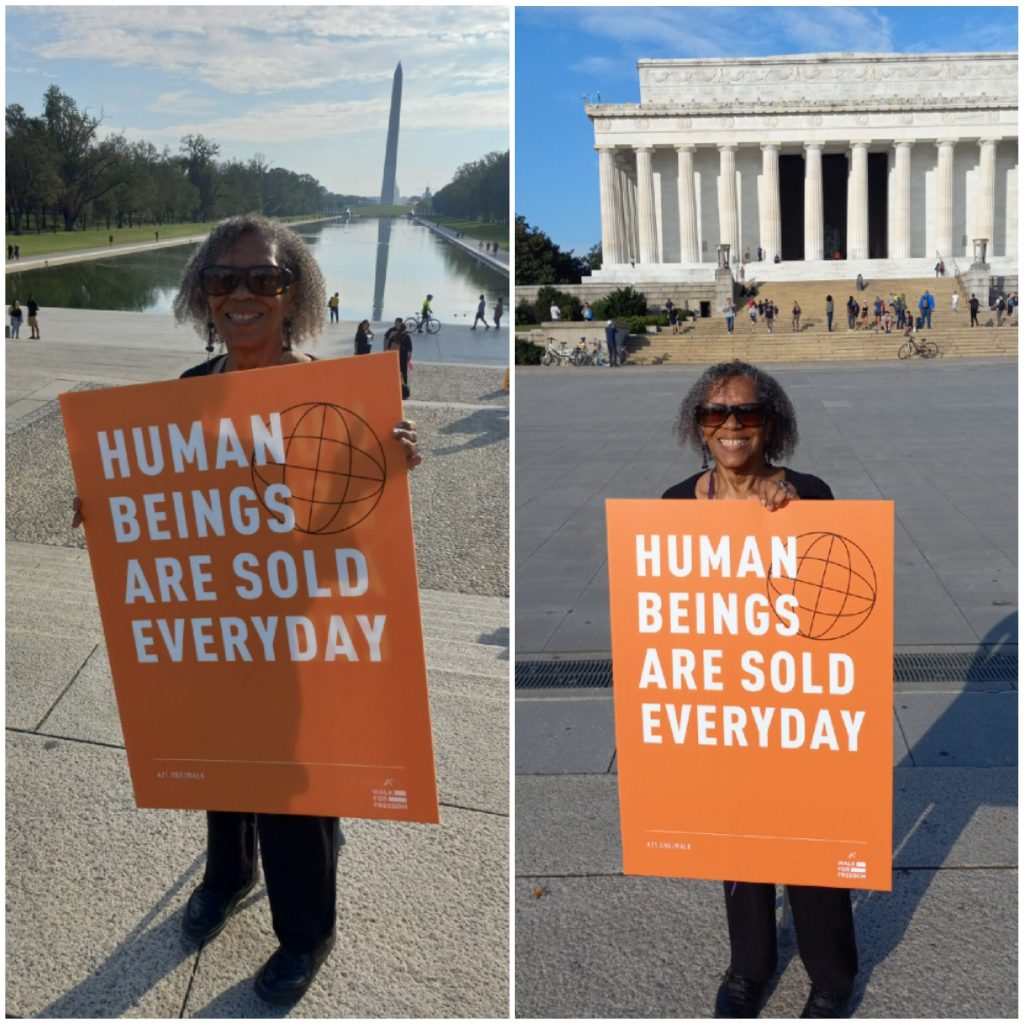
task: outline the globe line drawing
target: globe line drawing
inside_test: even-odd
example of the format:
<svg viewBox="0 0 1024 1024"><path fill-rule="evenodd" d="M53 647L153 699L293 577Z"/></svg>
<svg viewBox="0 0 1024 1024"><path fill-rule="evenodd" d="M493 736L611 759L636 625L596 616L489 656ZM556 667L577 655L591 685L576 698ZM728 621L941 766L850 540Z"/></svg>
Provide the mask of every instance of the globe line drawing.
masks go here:
<svg viewBox="0 0 1024 1024"><path fill-rule="evenodd" d="M849 635L862 627L869 617L875 605L877 594L877 576L868 556L854 541L840 535L822 531L797 536L797 578L769 576L767 582L768 595L785 595L797 597L798 635L815 640L835 640Z"/></svg>
<svg viewBox="0 0 1024 1024"><path fill-rule="evenodd" d="M252 481L261 502L271 516L280 521L279 515L266 507L265 491L271 484L282 484L288 488L297 531L310 534L334 534L350 529L366 519L375 509L383 492L387 477L386 460L380 439L366 421L352 410L328 402L309 402L287 408L280 414L285 446L285 461L258 466L253 459L250 464Z"/></svg>

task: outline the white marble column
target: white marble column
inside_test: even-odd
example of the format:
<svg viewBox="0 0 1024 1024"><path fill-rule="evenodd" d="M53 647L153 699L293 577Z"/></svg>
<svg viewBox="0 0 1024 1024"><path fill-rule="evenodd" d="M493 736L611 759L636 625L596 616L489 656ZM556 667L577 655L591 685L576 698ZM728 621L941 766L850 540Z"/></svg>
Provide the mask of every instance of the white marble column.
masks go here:
<svg viewBox="0 0 1024 1024"><path fill-rule="evenodd" d="M617 158L615 168L616 185L615 194L620 250L623 264L636 257L636 248L634 228L635 220L633 209L634 197L632 183L627 170Z"/></svg>
<svg viewBox="0 0 1024 1024"><path fill-rule="evenodd" d="M736 147L732 145L719 146L720 160L719 205L720 242L730 244L730 259L736 262L740 260L739 243L736 174Z"/></svg>
<svg viewBox="0 0 1024 1024"><path fill-rule="evenodd" d="M599 162L600 195L603 263L622 263L621 248L616 215L616 206L615 195L616 179L613 148L608 146L598 146Z"/></svg>
<svg viewBox="0 0 1024 1024"><path fill-rule="evenodd" d="M804 261L824 259L823 181L822 176L822 145L816 143L805 145L804 226L805 230Z"/></svg>
<svg viewBox="0 0 1024 1024"><path fill-rule="evenodd" d="M693 160L695 147L691 145L676 145L678 159L678 197L680 244L680 260L684 263L696 263L700 262L697 226L696 203L694 181Z"/></svg>
<svg viewBox="0 0 1024 1024"><path fill-rule="evenodd" d="M847 260L863 260L868 258L868 188L867 165L867 143L858 142L851 144L851 162L848 189L847 240Z"/></svg>
<svg viewBox="0 0 1024 1024"><path fill-rule="evenodd" d="M764 252L764 260L771 264L777 255L781 256L781 219L779 165L779 145L765 143L762 147L762 168L763 182L761 194L760 225L760 245Z"/></svg>
<svg viewBox="0 0 1024 1024"><path fill-rule="evenodd" d="M653 146L635 146L634 150L636 155L637 171L637 223L639 247L639 263L650 264L658 262L657 230L654 202L654 189L652 160Z"/></svg>
<svg viewBox="0 0 1024 1024"><path fill-rule="evenodd" d="M905 259L910 257L911 223L911 142L899 141L895 145L894 185L892 196L893 207L891 220L892 234L888 241L888 255L892 258Z"/></svg>
<svg viewBox="0 0 1024 1024"><path fill-rule="evenodd" d="M953 243L952 235L953 215L953 160L955 141L941 141L937 143L938 155L936 174L935 215L935 245L943 260L951 259ZM980 234L976 237L985 237Z"/></svg>
<svg viewBox="0 0 1024 1024"><path fill-rule="evenodd" d="M994 255L995 205L996 177L995 170L996 140L982 139L979 142L980 151L979 170L975 237L989 239L989 253Z"/></svg>

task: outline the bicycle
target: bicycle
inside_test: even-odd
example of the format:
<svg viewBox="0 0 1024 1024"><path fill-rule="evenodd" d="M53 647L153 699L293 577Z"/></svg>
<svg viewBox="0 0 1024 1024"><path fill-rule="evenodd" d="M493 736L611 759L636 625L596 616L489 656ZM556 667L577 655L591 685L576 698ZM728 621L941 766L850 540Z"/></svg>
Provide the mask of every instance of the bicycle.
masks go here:
<svg viewBox="0 0 1024 1024"><path fill-rule="evenodd" d="M572 364L573 352L568 349L565 342L562 342L561 347L556 348L554 344L554 338L549 338L546 345L545 350L541 357L541 364L545 366L555 365L562 366Z"/></svg>
<svg viewBox="0 0 1024 1024"><path fill-rule="evenodd" d="M420 331L421 327L425 327L427 334L435 334L439 332L441 328L441 324L439 320L429 314L425 322L420 314L414 314L405 320L405 325L408 332Z"/></svg>
<svg viewBox="0 0 1024 1024"><path fill-rule="evenodd" d="M902 360L910 358L915 354L924 358L933 358L938 355L938 349L935 343L925 340L919 343L915 341L913 337L908 336L907 340L902 344L898 350L898 358Z"/></svg>
<svg viewBox="0 0 1024 1024"><path fill-rule="evenodd" d="M573 349L570 357L572 364L577 367L588 365L593 365L595 361L593 352L588 350L585 339L581 339L577 346Z"/></svg>

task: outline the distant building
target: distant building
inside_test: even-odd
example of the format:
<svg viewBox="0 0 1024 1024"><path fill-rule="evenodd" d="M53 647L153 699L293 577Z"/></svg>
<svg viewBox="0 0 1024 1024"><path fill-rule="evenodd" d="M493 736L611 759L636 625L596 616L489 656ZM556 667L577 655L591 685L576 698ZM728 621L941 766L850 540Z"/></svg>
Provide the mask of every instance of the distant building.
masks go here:
<svg viewBox="0 0 1024 1024"><path fill-rule="evenodd" d="M987 238L990 261L1002 273L1017 273L1018 54L1014 53L883 54L823 53L790 56L639 61L639 104L587 104L598 152L604 264L593 280L624 281L708 279L728 246L728 262L735 267L747 252L761 255L760 278L778 260L791 265L833 260L855 261L867 273L869 260L887 260L892 271L926 272L937 258L971 260L974 238Z"/></svg>

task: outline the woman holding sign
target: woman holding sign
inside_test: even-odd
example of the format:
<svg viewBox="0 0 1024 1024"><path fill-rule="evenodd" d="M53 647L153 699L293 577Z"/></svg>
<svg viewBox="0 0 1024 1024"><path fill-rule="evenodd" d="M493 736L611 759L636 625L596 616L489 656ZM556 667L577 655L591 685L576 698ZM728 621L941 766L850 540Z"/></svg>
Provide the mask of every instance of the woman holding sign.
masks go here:
<svg viewBox="0 0 1024 1024"><path fill-rule="evenodd" d="M777 466L778 461L792 454L798 439L796 417L789 398L773 378L753 366L739 361L712 366L700 377L683 400L676 428L679 441L703 451L703 470L666 491L663 498L709 500L755 500L771 511L783 509L794 500L833 499L829 486L818 477ZM812 982L811 991L801 1017L846 1017L858 961L849 889L791 885L788 890L801 958ZM724 888L732 960L717 993L715 1018L757 1018L763 991L777 964L774 884L725 881Z"/></svg>
<svg viewBox="0 0 1024 1024"><path fill-rule="evenodd" d="M288 1006L304 994L335 943L337 857L343 840L337 817L211 811L207 813L208 848L204 879L188 900L183 922L184 935L197 943L212 940L256 883L259 846L274 928L280 946L258 973L255 983L257 993L268 1002ZM303 240L293 232L256 214L230 218L216 226L186 265L174 304L176 320L193 325L212 353L218 341L226 351L183 373L186 378L308 362L314 358L295 347L305 339L318 337L322 329L325 289L321 272ZM401 420L392 431L391 443L400 447L412 467L419 463L414 424ZM81 506L76 497L74 526L82 523Z"/></svg>

